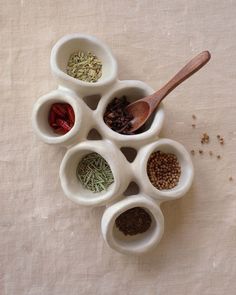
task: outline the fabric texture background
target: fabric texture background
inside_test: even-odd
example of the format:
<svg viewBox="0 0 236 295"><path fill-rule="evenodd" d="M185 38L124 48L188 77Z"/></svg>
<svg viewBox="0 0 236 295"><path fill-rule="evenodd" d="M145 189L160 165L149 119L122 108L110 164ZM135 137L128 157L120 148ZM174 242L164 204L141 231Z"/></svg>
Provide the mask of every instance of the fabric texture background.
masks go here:
<svg viewBox="0 0 236 295"><path fill-rule="evenodd" d="M207 0L203 1L191 0L140 1L62 0L0 0L0 84L1 88L0 121L1 134L0 143L0 294L5 295L65 295L111 295L157 295L223 295L234 295L236 291L236 101L236 38L236 5L236 1ZM115 252L105 245L100 232L100 221L104 208L84 208L73 203L64 196L59 181L58 170L66 149L44 144L34 134L31 124L32 107L37 98L57 87L50 71L49 60L51 48L59 38L67 33L81 32L97 36L109 45L118 61L120 79L133 79L142 80L157 90L192 57L203 50L208 49L212 55L211 63L169 95L165 102L166 117L162 135L180 142L189 150L204 150L203 156L196 154L193 158L195 173L194 183L189 193L182 199L163 204L162 208L165 219L165 234L157 248L152 252L140 257L125 256ZM209 145L201 146L200 137L205 131L211 136ZM216 138L217 133L224 137L225 145L221 147ZM192 128L192 114L196 115L196 129ZM213 158L207 154L211 149L214 154ZM220 160L216 160L216 154L222 155ZM234 179L229 181L231 175Z"/></svg>

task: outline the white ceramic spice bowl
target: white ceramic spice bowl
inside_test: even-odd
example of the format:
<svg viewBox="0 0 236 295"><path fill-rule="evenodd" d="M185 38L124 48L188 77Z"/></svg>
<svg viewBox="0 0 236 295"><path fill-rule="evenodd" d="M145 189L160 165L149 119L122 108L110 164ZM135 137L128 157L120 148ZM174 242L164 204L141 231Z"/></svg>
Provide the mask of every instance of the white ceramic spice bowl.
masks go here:
<svg viewBox="0 0 236 295"><path fill-rule="evenodd" d="M141 191L157 200L164 201L176 199L182 197L190 188L192 184L194 173L192 161L189 154L185 148L179 143L173 140L163 138L155 142L145 146L140 150L138 154L135 162L133 171L137 178L140 185L142 184ZM158 150L165 153L171 153L175 154L177 158L181 168L181 173L179 181L176 187L171 189L163 190L159 190L153 186L149 179L147 172L147 165L150 155L154 152ZM143 168L138 170L138 166Z"/></svg>
<svg viewBox="0 0 236 295"><path fill-rule="evenodd" d="M156 202L144 195L138 194L139 195L130 196L108 207L105 211L102 218L101 225L102 232L104 239L109 246L113 249L121 253L126 254L142 254L147 252L154 248L158 243L160 241L164 231L164 218L162 213L159 207ZM150 216L152 220L151 226L146 232L132 236L126 236L116 228L115 221L118 216L124 212L135 207L140 207L144 209Z"/></svg>
<svg viewBox="0 0 236 295"><path fill-rule="evenodd" d="M155 91L143 82L131 80L120 81L117 76L117 63L110 50L103 42L92 36L81 34L73 34L62 37L52 49L50 62L52 72L58 83L58 89L39 98L34 105L32 117L32 123L36 133L43 142L50 144L64 145L68 148L60 167L60 177L62 189L67 197L76 203L88 206L95 206L108 205L102 218L102 233L105 241L113 249L124 254L141 254L148 251L158 244L164 231L164 220L160 207L161 202L178 198L184 195L190 187L193 179L193 167L189 154L182 145L172 140L159 138L164 119L164 113L163 104L161 104L141 133L133 135L124 135L116 133L105 124L103 117L106 108L113 98L125 95L130 102L151 94ZM175 153L180 163L182 171L179 184L174 189L162 191L156 189L149 180L146 169L147 162L151 152L158 150ZM114 177L114 183L109 186L107 190L99 193L93 193L83 188L76 175L77 166L80 160L90 152L97 152L108 162ZM97 82L93 83L81 81L70 76L66 72L66 66L70 55L78 50L89 51L96 55L102 62L102 76ZM115 218L124 211L137 206L142 207L148 211L152 218L152 226L147 232L133 237L125 236L114 227ZM73 107L75 114L75 124L69 132L61 136L54 133L50 128L48 121L49 110L51 105L57 102L67 102ZM127 188L131 182L137 182L140 192L135 195L132 191L127 195ZM130 149L132 154L137 155L133 161L129 161L124 149Z"/></svg>
<svg viewBox="0 0 236 295"><path fill-rule="evenodd" d="M158 138L159 133L163 125L164 119L164 113L163 104L160 104L159 108L153 115L148 122L144 127L142 133L131 135L126 135L120 134L114 131L106 125L103 119L103 115L105 112L107 106L115 97L119 97L126 96L131 103L139 99L149 95L155 91L151 87L144 83L140 81L130 80L125 81L118 81L111 90L106 93L101 99L96 111L97 125L101 125L102 132L106 137L114 142L119 146L126 146L133 147L139 149L141 146Z"/></svg>
<svg viewBox="0 0 236 295"><path fill-rule="evenodd" d="M60 166L60 177L63 190L66 196L73 201L79 204L90 206L104 205L112 201L116 198L124 191L130 180L130 174L128 164L124 156L123 155L112 142L105 140L98 140L95 145L93 141L86 141L74 146L68 150ZM82 158L88 154L95 152L102 156L107 162L111 169L115 181L105 190L98 193L94 193L88 189L84 188L78 179L76 173L77 167Z"/></svg>
<svg viewBox="0 0 236 295"><path fill-rule="evenodd" d="M34 104L32 116L32 123L35 131L42 141L49 144L56 144L67 145L71 143L78 133L82 133L85 131L82 125L84 121L84 117L86 117L86 109L77 98L74 94L69 92L58 89L51 92L39 98L35 104ZM49 112L50 108L53 103L67 103L71 105L74 111L75 115L75 121L74 125L70 131L64 135L60 135L56 134L50 126L48 120Z"/></svg>
<svg viewBox="0 0 236 295"><path fill-rule="evenodd" d="M95 37L83 34L71 34L63 37L55 44L52 50L51 55L51 60L50 60L52 72L60 85L73 90L78 93L82 95L93 94L100 94L104 93L108 87L116 81L117 77L117 63L110 50L107 45L106 45ZM102 76L97 82L93 83L88 82L79 80L67 75L66 70L67 63L69 59L70 55L79 50L86 52L91 52L97 56L102 63Z"/></svg>

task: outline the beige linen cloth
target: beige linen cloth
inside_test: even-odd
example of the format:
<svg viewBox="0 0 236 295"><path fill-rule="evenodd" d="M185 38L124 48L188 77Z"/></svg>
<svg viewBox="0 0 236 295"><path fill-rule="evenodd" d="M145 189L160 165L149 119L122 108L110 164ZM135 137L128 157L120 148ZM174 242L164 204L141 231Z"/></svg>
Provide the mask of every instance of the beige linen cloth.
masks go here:
<svg viewBox="0 0 236 295"><path fill-rule="evenodd" d="M91 295L95 294L102 295L232 295L236 293L236 114L236 1L207 0L203 1L196 0L134 1L129 0L113 1L88 0L84 1L44 0L0 0L0 111L0 149L0 295ZM165 233L163 239L154 251L141 257L125 256L115 252L104 244L100 230L100 221L104 208L84 208L73 203L65 197L60 186L58 171L65 149L44 144L34 134L31 125L32 106L38 97L52 90L57 86L50 72L49 61L51 48L59 38L66 34L80 32L94 35L108 43L118 61L120 79L141 79L157 90L186 62L196 54L207 48L212 54L212 59L207 66L169 95L165 102L166 117L162 135L183 143L189 151L193 149L197 152L193 158L195 170L194 183L189 193L182 199L163 204L162 208L165 218ZM210 141L208 145L201 146L200 139L203 132L209 133ZM216 134L222 135L226 141L223 147L217 142ZM199 156L198 149L203 149L204 154ZM210 149L214 154L211 158L208 153ZM198 118L193 122L192 114ZM219 154L221 159L215 157Z"/></svg>

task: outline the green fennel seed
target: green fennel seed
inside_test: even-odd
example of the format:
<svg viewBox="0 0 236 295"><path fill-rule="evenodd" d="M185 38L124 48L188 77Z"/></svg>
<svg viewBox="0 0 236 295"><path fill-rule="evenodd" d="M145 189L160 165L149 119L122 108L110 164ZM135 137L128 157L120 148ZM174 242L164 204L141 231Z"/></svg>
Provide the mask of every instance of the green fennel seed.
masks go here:
<svg viewBox="0 0 236 295"><path fill-rule="evenodd" d="M85 53L85 52L80 51L76 51L70 55L67 66L67 74L77 79L88 82L97 82L100 77L101 77L102 73L102 64L100 60L93 54L90 52Z"/></svg>
<svg viewBox="0 0 236 295"><path fill-rule="evenodd" d="M77 167L76 174L78 179L85 188L90 190L94 193L97 193L107 189L114 181L114 178L111 170L106 160L101 156L97 153L94 152L89 154L82 158Z"/></svg>

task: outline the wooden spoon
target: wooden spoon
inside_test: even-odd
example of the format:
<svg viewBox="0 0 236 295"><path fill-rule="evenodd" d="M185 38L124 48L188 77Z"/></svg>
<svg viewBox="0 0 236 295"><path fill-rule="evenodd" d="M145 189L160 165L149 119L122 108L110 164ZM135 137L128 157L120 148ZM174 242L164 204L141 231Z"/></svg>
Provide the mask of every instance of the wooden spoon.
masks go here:
<svg viewBox="0 0 236 295"><path fill-rule="evenodd" d="M180 84L196 72L202 67L209 61L211 56L208 51L204 51L195 57L189 62L162 88L151 95L144 98L138 100L128 105L125 110L134 117L130 122L132 125L131 129L128 131L133 132L140 128L144 124L166 96Z"/></svg>

